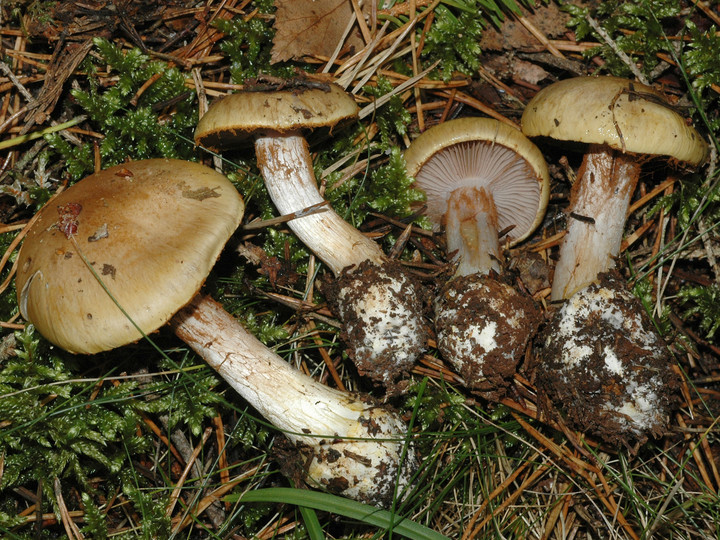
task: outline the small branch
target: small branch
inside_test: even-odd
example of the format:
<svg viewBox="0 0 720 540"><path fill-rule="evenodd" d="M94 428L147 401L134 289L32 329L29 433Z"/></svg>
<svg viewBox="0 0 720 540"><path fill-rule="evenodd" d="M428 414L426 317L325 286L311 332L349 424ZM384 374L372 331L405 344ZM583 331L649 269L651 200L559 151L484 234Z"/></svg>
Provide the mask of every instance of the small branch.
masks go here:
<svg viewBox="0 0 720 540"><path fill-rule="evenodd" d="M312 205L301 210L270 219L248 223L243 226L243 231L254 230L276 225L300 218L324 212L329 210L329 201L322 201L322 202Z"/></svg>
<svg viewBox="0 0 720 540"><path fill-rule="evenodd" d="M586 19L588 22L596 32L622 61L625 63L635 76L638 81L649 86L649 82L642 72L638 68L634 61L624 52L620 49L607 32L601 27L597 21L588 15L586 15Z"/></svg>
<svg viewBox="0 0 720 540"><path fill-rule="evenodd" d="M166 516L171 517L175 506L180 496L180 494L188 475L193 467L202 449L212 433L212 427L207 427L203 434L202 439L198 444L187 462L185 467L172 493L166 510Z"/></svg>
<svg viewBox="0 0 720 540"><path fill-rule="evenodd" d="M10 67L4 62L0 60L0 69L8 78L18 90L26 100L30 106L35 103L35 99L32 95L22 83L16 76Z"/></svg>

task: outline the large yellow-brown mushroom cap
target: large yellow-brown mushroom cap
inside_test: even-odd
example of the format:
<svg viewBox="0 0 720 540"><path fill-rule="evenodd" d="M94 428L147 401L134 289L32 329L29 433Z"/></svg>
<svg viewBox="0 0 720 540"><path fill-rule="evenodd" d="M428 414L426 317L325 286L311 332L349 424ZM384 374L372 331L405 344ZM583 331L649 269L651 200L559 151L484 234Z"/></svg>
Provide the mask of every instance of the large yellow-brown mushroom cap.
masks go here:
<svg viewBox="0 0 720 540"><path fill-rule="evenodd" d="M74 353L95 353L139 340L141 335L134 323L146 334L162 326L197 293L227 241L239 224L244 208L243 201L232 184L222 175L203 165L178 160L155 159L124 164L93 174L64 191L41 210L36 222L28 233L19 255L17 278L18 300L22 316L34 324L40 333L56 345ZM133 322L115 304L111 295L127 313Z"/></svg>
<svg viewBox="0 0 720 540"><path fill-rule="evenodd" d="M214 150L236 147L254 134L268 131L281 134L325 128L329 129L338 124L357 118L358 114L358 107L353 98L337 85L329 84L308 87L302 86L279 90L244 91L229 95L213 103L198 123L195 133L195 143Z"/></svg>
<svg viewBox="0 0 720 540"><path fill-rule="evenodd" d="M684 117L671 108L663 94L648 86L622 78L609 76L605 77L580 77L563 80L548 86L539 91L527 105L522 118L522 130L528 137L543 136L559 140L595 144L604 144L616 150L640 154L666 156L691 165L697 165L705 160L708 150L707 145L695 128L687 124Z"/></svg>

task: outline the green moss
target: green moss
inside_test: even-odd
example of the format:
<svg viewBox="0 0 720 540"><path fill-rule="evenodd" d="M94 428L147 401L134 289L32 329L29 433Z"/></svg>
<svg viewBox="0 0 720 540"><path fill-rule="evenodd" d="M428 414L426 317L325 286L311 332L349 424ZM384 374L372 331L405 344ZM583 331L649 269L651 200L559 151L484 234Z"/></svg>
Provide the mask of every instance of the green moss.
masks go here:
<svg viewBox="0 0 720 540"><path fill-rule="evenodd" d="M688 20L686 24L690 39L686 50L682 56L683 64L688 73L695 82L695 86L703 91L713 85L720 85L720 66L717 60L717 54L720 49L720 34L714 25L702 32L693 21Z"/></svg>
<svg viewBox="0 0 720 540"><path fill-rule="evenodd" d="M449 389L430 387L424 382L420 381L411 385L406 394L406 408L416 411L416 422L423 432L439 430L443 424L455 425L470 419L469 413L464 406L466 400L464 396Z"/></svg>
<svg viewBox="0 0 720 540"><path fill-rule="evenodd" d="M425 37L425 44L422 54L424 60L429 64L439 61L438 72L443 80L448 81L456 71L469 76L474 74L479 67L481 50L479 44L480 38L485 21L483 11L477 2L470 0L466 3L473 9L464 9L457 12L441 4L435 10L436 19Z"/></svg>
<svg viewBox="0 0 720 540"><path fill-rule="evenodd" d="M380 138L380 150L387 151L397 144L398 136L402 137L407 134L407 128L412 120L410 113L406 110L402 98L397 93L390 98L388 102L377 110L375 117L379 130ZM379 76L375 86L366 86L363 91L370 96L378 99L393 91L393 84L385 77Z"/></svg>
<svg viewBox="0 0 720 540"><path fill-rule="evenodd" d="M689 19L686 24L690 39L684 51L678 56L691 81L692 87L697 91L696 100L700 106L698 112L704 122L710 130L714 145L718 147L717 133L720 129L720 97L716 89L720 84L720 66L717 59L720 54L720 37L717 26L710 26L706 31L702 31Z"/></svg>
<svg viewBox="0 0 720 540"><path fill-rule="evenodd" d="M13 280L8 287L0 296L0 319L6 321L10 320L17 312L17 306L15 285ZM5 233L0 236L0 254L4 254L11 244L17 235L17 233ZM17 256L17 252L13 253L5 270L0 276L0 284L10 275L10 269Z"/></svg>
<svg viewBox="0 0 720 540"><path fill-rule="evenodd" d="M92 128L104 136L99 145L103 168L131 160L159 157L194 159L195 154L191 135L197 120L193 93L185 87L184 75L177 69L159 61L153 61L138 49L125 50L106 40L98 38L94 41L100 57L98 61L86 60L83 65L87 74L87 89L75 89L71 92L75 101L88 116ZM94 151L91 142L75 148L55 133L45 137L67 164L68 173L76 181L94 170ZM100 81L97 65L110 66L110 74L118 79L113 85ZM155 81L140 94L141 87L156 77Z"/></svg>
<svg viewBox="0 0 720 540"><path fill-rule="evenodd" d="M230 75L233 82L239 84L243 83L248 79L255 78L262 74L285 78L295 76L295 67L287 63L271 64L272 39L275 33L272 27L272 18L267 16L275 11L273 3L268 1L262 2L255 1L255 6L258 10L257 14L248 20L238 16L229 20L219 19L214 22L215 27L225 34L219 45L220 49L227 57L230 62Z"/></svg>
<svg viewBox="0 0 720 540"><path fill-rule="evenodd" d="M407 175L404 158L400 148L395 147L390 150L387 163L374 170L371 175L372 180L369 187L370 199L367 204L377 212L399 217L406 217L410 215L414 204L425 200L424 192L414 188L412 178Z"/></svg>
<svg viewBox="0 0 720 540"><path fill-rule="evenodd" d="M74 373L78 372L75 362L55 353L35 334L30 325L26 330L15 334L16 346L15 353L7 356L0 371L0 415L9 425L3 429L0 439L0 451L5 459L2 488L7 489L16 486L41 481L50 496L54 478L70 479L88 490L91 475L104 471L117 473L125 461L124 453L109 442L133 438L138 419L131 400L126 399L133 391L122 385L122 398L115 387L106 388L91 402L89 396L95 385L73 381Z"/></svg>
<svg viewBox="0 0 720 540"><path fill-rule="evenodd" d="M591 26L586 17L591 16L597 20L602 28L609 34L619 49L629 55L631 59L640 65L643 72L648 75L659 63L657 52L668 52L669 43L666 38L663 21L679 16L682 6L675 0L648 0L632 1L612 0L599 3L595 11L583 6L578 6L568 3L564 7L572 16L569 26L574 28L578 42L590 36L603 45L589 50L585 53L587 57L599 55L606 61L602 69L619 76L630 76L631 72L629 68L604 41Z"/></svg>
<svg viewBox="0 0 720 540"><path fill-rule="evenodd" d="M695 321L704 334L705 338L709 340L714 340L720 325L720 288L716 285L711 285L706 287L691 285L686 285L678 292L678 296L682 304L688 306L682 313L682 317L687 320Z"/></svg>
<svg viewBox="0 0 720 540"><path fill-rule="evenodd" d="M90 173L94 170L94 164L93 147L89 144L84 144L80 146L75 146L71 145L63 138L58 134L45 135L45 138L53 149L59 154L59 158L64 162L67 173L71 179L78 180Z"/></svg>
<svg viewBox="0 0 720 540"><path fill-rule="evenodd" d="M0 488L7 494L15 487L42 486L44 501L56 501L53 489L55 478L61 479L64 489L75 488L86 496L110 498L119 485L135 505L157 505L157 494L147 491L151 484L146 477L134 473L134 462L155 451L153 440L143 429L143 415L154 414L168 419L168 430L183 429L199 435L212 417L217 416L220 403L227 404L217 391L218 379L208 368L194 375L180 373L170 381L160 376L103 382L103 376L84 378L79 373L98 373L92 366L104 364L120 366L129 361L129 355L121 351L96 356L91 364L83 357L70 355L51 347L29 327L25 331L14 333L14 354L5 350L0 367L0 415L5 425L0 433L0 454L5 462ZM167 523L163 513L143 508L143 526L156 531L165 530ZM245 429L245 438L256 443L266 440L256 435L265 429L259 426L254 429ZM6 521L0 516L0 527L12 525L11 520ZM97 477L107 479L101 487L96 484ZM166 368L177 367L169 359ZM0 513L10 511L0 505Z"/></svg>
<svg viewBox="0 0 720 540"><path fill-rule="evenodd" d="M107 521L105 513L99 507L88 493L82 493L81 498L84 511L83 519L84 523L81 531L85 537L90 537L96 540L105 540L108 536Z"/></svg>

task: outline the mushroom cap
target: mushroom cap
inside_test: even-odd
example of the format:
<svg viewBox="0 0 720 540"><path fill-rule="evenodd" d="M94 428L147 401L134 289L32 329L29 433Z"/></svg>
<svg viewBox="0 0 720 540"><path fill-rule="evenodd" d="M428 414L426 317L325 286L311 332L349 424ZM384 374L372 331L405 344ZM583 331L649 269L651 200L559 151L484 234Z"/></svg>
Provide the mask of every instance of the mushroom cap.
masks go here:
<svg viewBox="0 0 720 540"><path fill-rule="evenodd" d="M546 163L539 149L517 129L493 119L472 117L452 120L432 127L415 139L405 153L408 174L415 177L415 186L427 194L426 215L438 226L442 224L449 196L456 189L467 187L482 187L491 194L496 205L499 230L514 226L507 236L511 246L527 238L542 220L549 197L549 177Z"/></svg>
<svg viewBox="0 0 720 540"><path fill-rule="evenodd" d="M648 86L619 77L592 77L588 76L562 80L540 90L527 105L522 117L522 129L524 134L531 137L543 136L565 141L608 145L613 149L641 154L668 156L691 165L697 165L703 162L708 152L707 144L696 130L686 123L685 119L672 108L663 94Z"/></svg>
<svg viewBox="0 0 720 540"><path fill-rule="evenodd" d="M232 184L222 175L203 165L179 160L152 159L124 164L91 175L62 192L41 210L35 223L28 232L19 254L16 283L21 314L51 342L71 352L89 354L111 349L141 339L140 333L112 300L111 295L146 335L164 324L197 293L227 241L239 224L244 208L243 201ZM89 269L88 263L102 281L102 285Z"/></svg>
<svg viewBox="0 0 720 540"><path fill-rule="evenodd" d="M357 118L358 114L358 107L353 98L340 87L333 84L311 87L295 87L283 90L244 91L229 95L213 103L198 123L195 133L195 143L213 150L218 150L240 145L253 134L270 131L282 134L320 128L331 128L337 124Z"/></svg>

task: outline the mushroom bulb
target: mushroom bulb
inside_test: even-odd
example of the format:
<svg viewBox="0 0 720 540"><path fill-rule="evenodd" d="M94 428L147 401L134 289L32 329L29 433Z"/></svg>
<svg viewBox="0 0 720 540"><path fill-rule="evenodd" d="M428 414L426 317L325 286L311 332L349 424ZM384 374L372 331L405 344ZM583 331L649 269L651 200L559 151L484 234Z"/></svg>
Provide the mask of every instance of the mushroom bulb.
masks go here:
<svg viewBox="0 0 720 540"><path fill-rule="evenodd" d="M581 77L566 80L544 87L528 104L522 118L522 130L527 135L589 144L571 191L567 231L561 245L553 280L551 299L557 301L567 300L550 321L540 342L542 358L537 375L537 387L560 405L570 424L583 431L591 431L610 442L645 442L648 434L659 435L665 430L672 400L670 396L676 383L668 350L647 317L641 316L642 305L631 301L618 278L604 274L615 269L630 200L635 190L643 161L661 156L674 162L697 166L705 159L708 149L700 134L671 108L662 94L647 86L617 77ZM624 346L630 326L634 337L632 347ZM605 321L610 325L596 326L596 321ZM613 384L602 384L610 376Z"/></svg>
<svg viewBox="0 0 720 540"><path fill-rule="evenodd" d="M672 372L666 346L653 327L639 300L630 293L617 270L599 274L596 282L580 290L563 303L554 314L540 341L541 362L536 379L537 387L556 403L562 404L566 421L574 427L598 435L611 444L624 444L631 447L633 442L644 442L649 435L660 436L664 433L678 381Z"/></svg>
<svg viewBox="0 0 720 540"><path fill-rule="evenodd" d="M404 453L407 429L399 416L363 397L328 388L295 369L251 335L217 303L198 292L224 246L240 222L244 207L241 197L226 177L202 165L176 160L156 159L123 164L90 176L65 190L43 209L25 239L18 257L17 288L20 311L49 341L73 353L91 354L128 344L169 322L175 333L215 369L245 400L300 448L309 483L370 504L388 504L396 487L400 490L408 484L418 461L411 447Z"/></svg>
<svg viewBox="0 0 720 540"><path fill-rule="evenodd" d="M541 221L547 204L549 189L548 171L540 151L518 130L492 119L464 118L443 123L429 129L412 142L405 154L408 173L415 178L415 185L427 194L426 214L438 228L444 227L448 254L452 253L457 267L454 277L443 287L434 304L438 346L442 356L455 367L469 387L491 393L504 391L540 322L540 313L533 300L502 279L502 255L500 243L514 245L528 237ZM502 230L506 236L498 238Z"/></svg>
<svg viewBox="0 0 720 540"><path fill-rule="evenodd" d="M335 284L327 289L335 296L330 299L341 322L351 357L361 374L367 375L377 382L390 386L409 371L426 346L421 285L398 263L388 259L378 245L344 220L328 206L322 211L291 220L289 226L299 239L327 265L336 277ZM196 143L215 150L231 148L253 136L258 164L270 196L280 213L289 215L326 202L318 188L307 143L302 134L317 129L331 129L339 123L357 118L357 107L353 99L335 85L299 84L283 90L246 91L228 96L214 103L200 120L195 133Z"/></svg>

